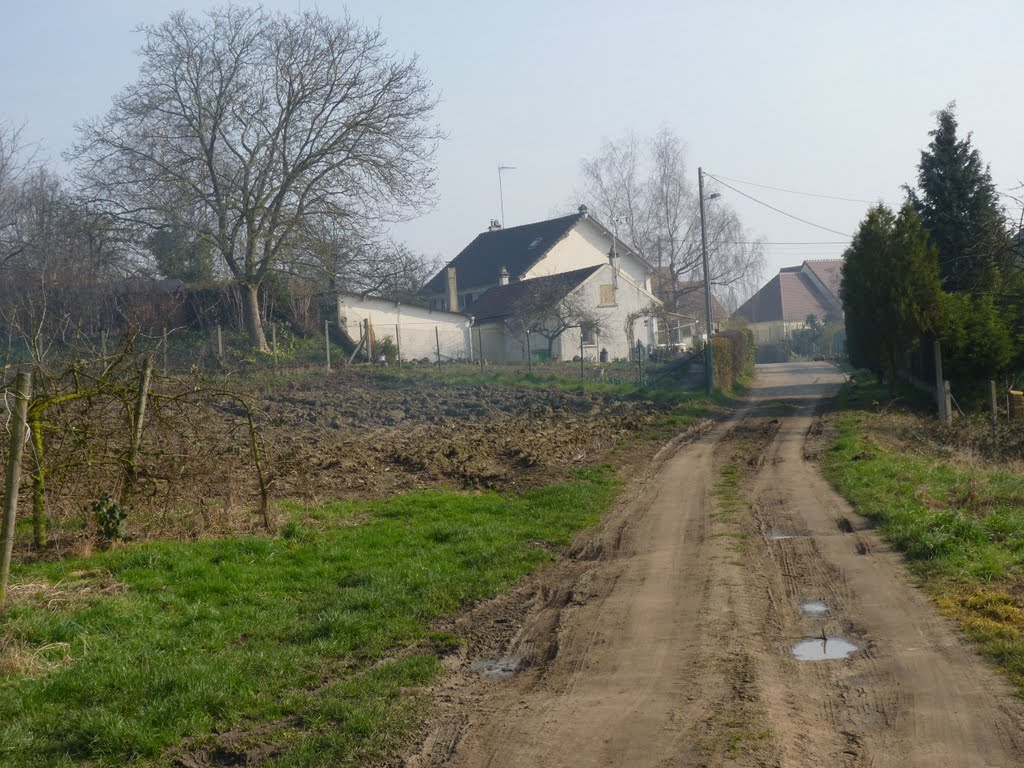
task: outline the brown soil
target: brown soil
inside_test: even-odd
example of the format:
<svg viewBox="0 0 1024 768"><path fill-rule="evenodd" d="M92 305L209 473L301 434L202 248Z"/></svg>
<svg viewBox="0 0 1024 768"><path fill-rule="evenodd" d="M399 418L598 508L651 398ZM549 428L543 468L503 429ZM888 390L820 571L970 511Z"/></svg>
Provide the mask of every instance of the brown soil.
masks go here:
<svg viewBox="0 0 1024 768"><path fill-rule="evenodd" d="M493 385L425 387L412 381L399 384L343 372L323 382L304 382L264 396L260 426L278 459L277 494L287 497L374 498L432 484L507 490L541 485L565 476L568 469L601 461L617 439L637 434L660 418L666 410L651 401L604 393Z"/></svg>
<svg viewBox="0 0 1024 768"><path fill-rule="evenodd" d="M626 470L646 463L660 445L658 424L672 407L633 396L588 391L505 385L447 385L443 379L399 379L350 368L326 375L316 372L280 377L261 391L243 380L231 386L251 405L273 500L367 500L432 487L519 491L564 479L574 468L602 463L627 441L631 448L615 458ZM204 394L204 383L170 380L156 386L185 393L180 399L157 398L147 421L140 476L126 525L134 538L190 538L260 531L259 489L251 458L246 412L234 398ZM84 408L66 413L67 425L50 441L48 500L54 546L40 554L44 557L62 556L70 549L85 555L96 542L90 506L104 491L117 496L123 470L112 458L122 449L124 427L117 412L98 413ZM25 535L18 540L19 560L36 556ZM60 439L79 430L87 439ZM26 478L23 509L30 508Z"/></svg>
<svg viewBox="0 0 1024 768"><path fill-rule="evenodd" d="M819 453L823 436L813 427L815 406L842 380L829 365L762 366L750 409L689 443L664 449L600 530L584 537L571 557L530 580L520 590L486 604L458 620L474 639L465 654L450 658L452 670L435 691L435 716L398 766L740 766L1009 768L1024 763L1024 705L907 580L902 563L831 488L804 456ZM834 651L842 638L857 646L849 656L833 660L799 661L791 653L796 642L825 637ZM479 675L471 663L500 658L518 673L507 677ZM722 467L732 464L740 469L739 493L716 492ZM800 610L802 602L824 601L828 613L815 617Z"/></svg>

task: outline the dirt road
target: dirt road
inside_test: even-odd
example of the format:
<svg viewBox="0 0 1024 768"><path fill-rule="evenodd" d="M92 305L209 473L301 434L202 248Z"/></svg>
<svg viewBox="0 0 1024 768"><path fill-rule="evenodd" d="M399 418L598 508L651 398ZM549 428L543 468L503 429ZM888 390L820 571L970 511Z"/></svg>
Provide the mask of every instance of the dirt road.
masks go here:
<svg viewBox="0 0 1024 768"><path fill-rule="evenodd" d="M824 364L784 364L760 368L751 408L691 443L666 452L656 470L575 561L553 571L511 644L504 668L526 667L511 677L473 678L468 658L438 699L444 703L430 732L407 764L511 768L575 766L871 766L984 768L1024 766L1024 705L907 580L901 563L831 489L804 455L816 405L842 381L834 368ZM845 641L855 646L848 656L829 660L797 660L792 648L806 639L811 653L843 653ZM736 482L720 486L723 470Z"/></svg>

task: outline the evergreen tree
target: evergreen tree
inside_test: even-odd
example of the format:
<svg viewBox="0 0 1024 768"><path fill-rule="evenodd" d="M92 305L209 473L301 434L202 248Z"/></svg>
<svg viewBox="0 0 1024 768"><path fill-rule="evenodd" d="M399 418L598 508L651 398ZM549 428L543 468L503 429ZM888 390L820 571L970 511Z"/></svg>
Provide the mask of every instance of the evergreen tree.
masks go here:
<svg viewBox="0 0 1024 768"><path fill-rule="evenodd" d="M995 291L1000 262L1007 249L1005 227L988 166L984 165L979 152L972 144L970 133L963 139L958 139L955 103L951 103L937 115L937 127L929 133L932 139L927 149L922 151L918 171L918 190L907 189L912 203L938 252L940 272L945 290L952 292L976 290Z"/></svg>
<svg viewBox="0 0 1024 768"><path fill-rule="evenodd" d="M159 270L164 277L180 279L186 283L193 284L209 282L213 278L214 266L212 249L207 245L191 239L184 229L174 226L155 230L145 243L155 259Z"/></svg>
<svg viewBox="0 0 1024 768"><path fill-rule="evenodd" d="M909 202L895 215L882 204L870 209L845 254L842 272L841 297L845 311L850 357L855 364L878 371L887 370L891 392L895 389L902 354L918 345L922 335L936 331L941 315L941 289L937 252Z"/></svg>

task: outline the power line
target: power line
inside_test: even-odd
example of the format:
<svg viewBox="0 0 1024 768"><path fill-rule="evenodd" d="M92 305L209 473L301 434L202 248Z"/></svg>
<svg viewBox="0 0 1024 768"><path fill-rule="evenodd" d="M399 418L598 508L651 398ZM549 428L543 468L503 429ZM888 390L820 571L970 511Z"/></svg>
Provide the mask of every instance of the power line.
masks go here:
<svg viewBox="0 0 1024 768"><path fill-rule="evenodd" d="M806 245L810 246L833 245L847 245L850 240L832 241L777 241L755 240L731 240L727 241L718 241L730 244L750 244L773 245L788 245L799 246Z"/></svg>
<svg viewBox="0 0 1024 768"><path fill-rule="evenodd" d="M726 183L712 174L705 172L704 175L713 179L727 188L759 204L785 216L810 226L848 238L853 238L849 234L820 225L789 213L769 204L750 195Z"/></svg>
<svg viewBox="0 0 1024 768"><path fill-rule="evenodd" d="M768 185L722 176L721 179L725 179L733 182L766 189L792 194L810 197L865 204L872 205L878 201L872 201L844 196L821 194L800 191ZM711 177L711 174L705 174Z"/></svg>

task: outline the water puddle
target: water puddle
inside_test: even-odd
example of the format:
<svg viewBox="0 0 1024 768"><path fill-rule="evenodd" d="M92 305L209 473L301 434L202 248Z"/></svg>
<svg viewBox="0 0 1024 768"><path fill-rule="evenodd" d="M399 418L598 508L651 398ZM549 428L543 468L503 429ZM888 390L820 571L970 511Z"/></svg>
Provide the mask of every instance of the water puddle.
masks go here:
<svg viewBox="0 0 1024 768"><path fill-rule="evenodd" d="M858 649L856 645L843 638L835 636L829 636L825 638L818 638L808 639L796 644L792 650L792 655L798 660L814 661L819 660L844 659Z"/></svg>
<svg viewBox="0 0 1024 768"><path fill-rule="evenodd" d="M484 677L490 679L504 679L512 676L518 672L521 659L514 658L490 659L473 660L470 664L470 668Z"/></svg>
<svg viewBox="0 0 1024 768"><path fill-rule="evenodd" d="M800 611L806 615L813 617L821 617L826 615L830 612L827 605L824 601L818 600L812 600L801 603L800 607Z"/></svg>
<svg viewBox="0 0 1024 768"><path fill-rule="evenodd" d="M801 537L803 534L787 530L776 528L773 527L768 537L771 540L786 540Z"/></svg>

